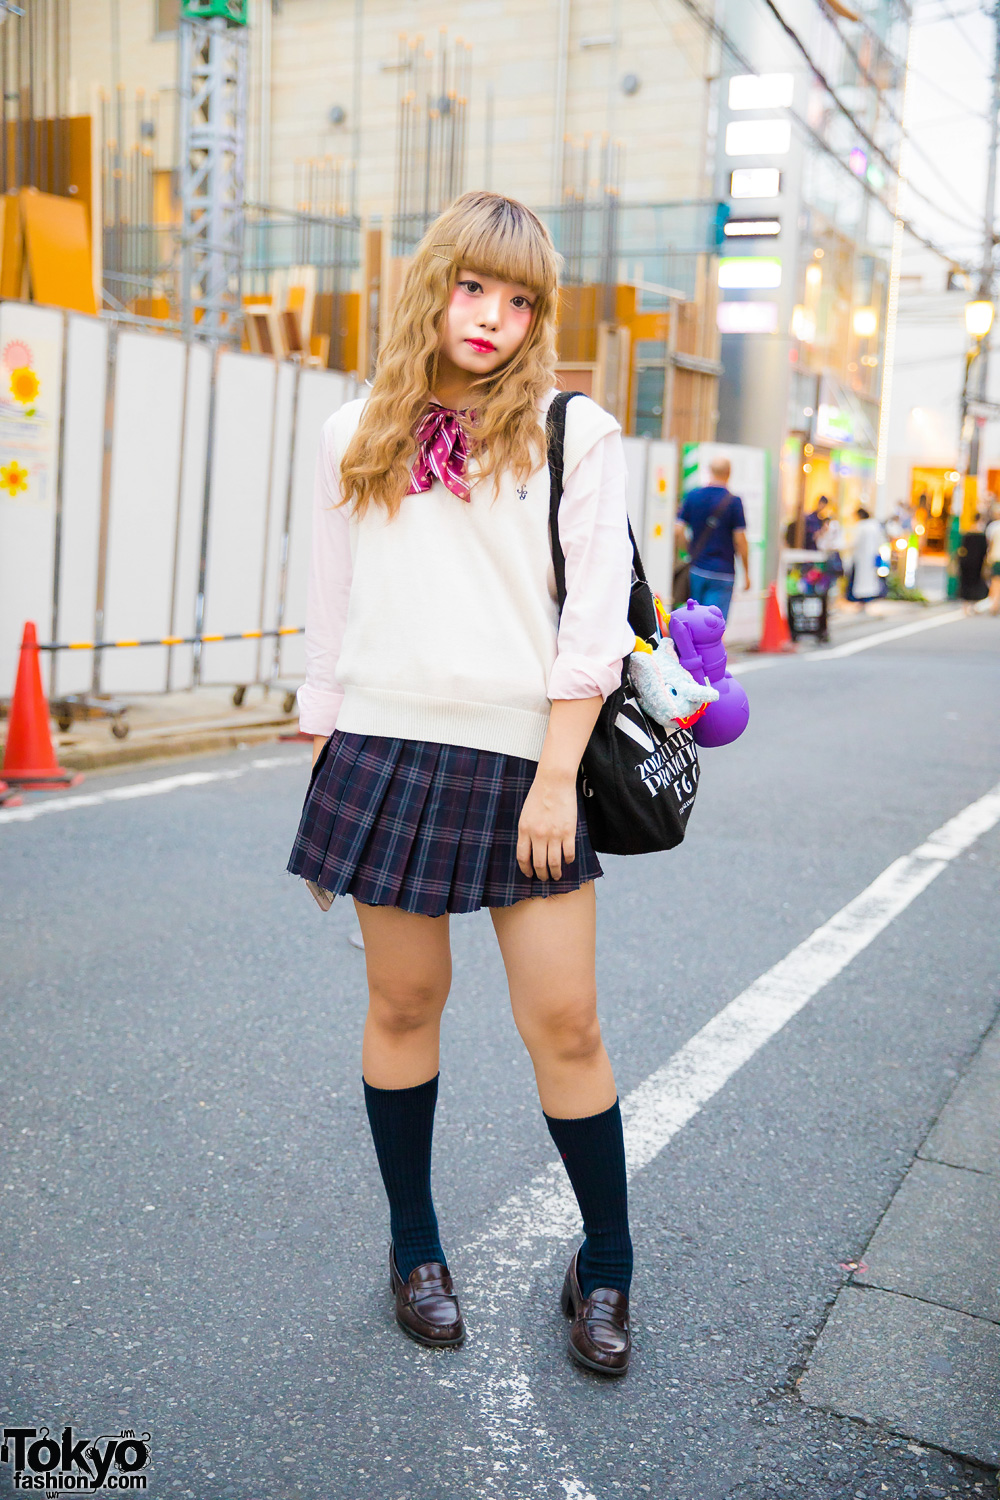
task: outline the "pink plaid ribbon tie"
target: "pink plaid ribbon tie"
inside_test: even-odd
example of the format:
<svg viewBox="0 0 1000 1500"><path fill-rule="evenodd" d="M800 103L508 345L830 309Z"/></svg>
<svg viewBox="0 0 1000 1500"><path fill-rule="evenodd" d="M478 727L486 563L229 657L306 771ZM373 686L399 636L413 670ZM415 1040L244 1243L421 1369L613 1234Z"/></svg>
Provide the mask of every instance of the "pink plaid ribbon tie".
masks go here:
<svg viewBox="0 0 1000 1500"><path fill-rule="evenodd" d="M416 428L415 436L418 447L411 471L408 493L413 494L430 490L436 479L440 481L455 495L466 502L470 501L470 486L464 478L468 453L467 435L455 411L435 405L422 418Z"/></svg>

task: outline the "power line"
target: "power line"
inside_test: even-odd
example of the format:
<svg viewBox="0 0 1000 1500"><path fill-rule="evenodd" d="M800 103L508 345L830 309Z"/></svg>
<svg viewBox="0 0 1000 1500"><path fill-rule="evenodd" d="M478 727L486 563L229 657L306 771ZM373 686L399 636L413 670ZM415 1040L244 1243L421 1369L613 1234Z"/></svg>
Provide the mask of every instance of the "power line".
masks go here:
<svg viewBox="0 0 1000 1500"><path fill-rule="evenodd" d="M938 14L929 16L913 16L910 24L917 25L938 24L946 20L957 21L971 15L984 13L982 5L976 4L963 11L957 13L947 8Z"/></svg>
<svg viewBox="0 0 1000 1500"><path fill-rule="evenodd" d="M826 77L793 27L785 20L774 0L760 0L766 9L772 14L783 31L803 57L813 74L828 94L839 112L853 127L859 136L896 178L901 180L898 167L878 144L850 109L842 101L833 86ZM909 183L910 190L939 213L939 205L921 190ZM962 227L972 229L970 225L964 223Z"/></svg>
<svg viewBox="0 0 1000 1500"><path fill-rule="evenodd" d="M923 159L932 172L963 210L975 214L975 210L962 199L952 184L925 150L917 144L911 131L905 130L902 118L887 101L883 101L883 106L888 117L899 129L901 138L908 140L912 152ZM851 60L868 84L879 90L879 85L849 40L844 36L839 27L835 27L838 38ZM895 61L898 68L899 62L876 35L874 39L879 49ZM829 87L823 79L824 87Z"/></svg>
<svg viewBox="0 0 1000 1500"><path fill-rule="evenodd" d="M911 221L890 210L879 195L864 178L858 177L841 157L797 111L789 107L787 112L820 150L831 157L845 171L849 172L862 191L900 222L910 236L948 264L966 272L971 268L943 250L934 242L919 232ZM694 0L678 0L709 34L713 35L745 72L755 74L757 70L753 63L745 56L726 30L712 17L705 14ZM653 0L654 7L665 24L670 24L662 9L662 0ZM974 233L980 233L980 229L962 225ZM892 166L894 176L899 177L898 169ZM931 203L936 212L940 212L938 205Z"/></svg>
<svg viewBox="0 0 1000 1500"><path fill-rule="evenodd" d="M934 16L920 24L939 24L949 20L953 23L956 33L961 39L975 54L980 59L982 55L982 46L971 37L960 24L961 19L966 16L977 13L982 14L982 8L978 6L958 14L946 8L941 14Z"/></svg>

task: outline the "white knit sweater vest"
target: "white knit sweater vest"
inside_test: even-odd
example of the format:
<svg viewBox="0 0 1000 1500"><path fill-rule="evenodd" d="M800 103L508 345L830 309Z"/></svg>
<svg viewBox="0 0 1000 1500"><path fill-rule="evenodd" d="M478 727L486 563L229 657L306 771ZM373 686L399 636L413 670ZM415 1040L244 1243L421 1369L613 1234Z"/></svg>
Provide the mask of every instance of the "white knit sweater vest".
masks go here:
<svg viewBox="0 0 1000 1500"><path fill-rule="evenodd" d="M469 503L461 500L437 481L428 492L407 495L393 520L375 505L350 525L353 570L347 624L336 674L345 695L337 720L338 731L466 746L538 760L546 732L550 707L546 687L557 650L558 613L549 541L549 474L545 464L521 484L502 474L495 496L492 480L473 484ZM577 397L567 408L564 473L566 477L595 443L618 428L614 419L589 399ZM330 423L337 467L357 426L364 401L345 404Z"/></svg>

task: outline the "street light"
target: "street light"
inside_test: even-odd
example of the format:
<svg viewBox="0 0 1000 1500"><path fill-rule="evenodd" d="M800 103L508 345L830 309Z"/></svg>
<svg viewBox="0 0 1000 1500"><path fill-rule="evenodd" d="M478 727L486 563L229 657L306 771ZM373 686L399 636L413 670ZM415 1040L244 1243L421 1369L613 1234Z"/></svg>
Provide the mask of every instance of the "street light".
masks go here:
<svg viewBox="0 0 1000 1500"><path fill-rule="evenodd" d="M974 300L965 304L965 320L968 333L976 339L982 339L988 334L992 325L994 313L994 304L988 300Z"/></svg>

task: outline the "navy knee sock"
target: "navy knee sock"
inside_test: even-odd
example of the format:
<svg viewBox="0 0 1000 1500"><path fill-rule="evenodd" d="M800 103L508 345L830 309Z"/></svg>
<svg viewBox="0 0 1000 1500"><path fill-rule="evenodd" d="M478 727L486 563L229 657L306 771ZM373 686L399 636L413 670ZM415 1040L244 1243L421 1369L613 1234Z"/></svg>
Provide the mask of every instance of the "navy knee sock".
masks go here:
<svg viewBox="0 0 1000 1500"><path fill-rule="evenodd" d="M380 1171L390 1206L390 1224L398 1271L405 1282L416 1266L430 1261L446 1264L438 1233L438 1226L431 1194L431 1157L434 1114L438 1090L438 1075L425 1083L411 1088L378 1089L364 1081L365 1100Z"/></svg>
<svg viewBox="0 0 1000 1500"><path fill-rule="evenodd" d="M599 1287L610 1287L629 1295L633 1264L633 1255L628 1220L624 1142L619 1104L617 1100L611 1108L594 1116L570 1119L544 1117L564 1163L581 1210L586 1237L578 1260L578 1277L584 1297Z"/></svg>

